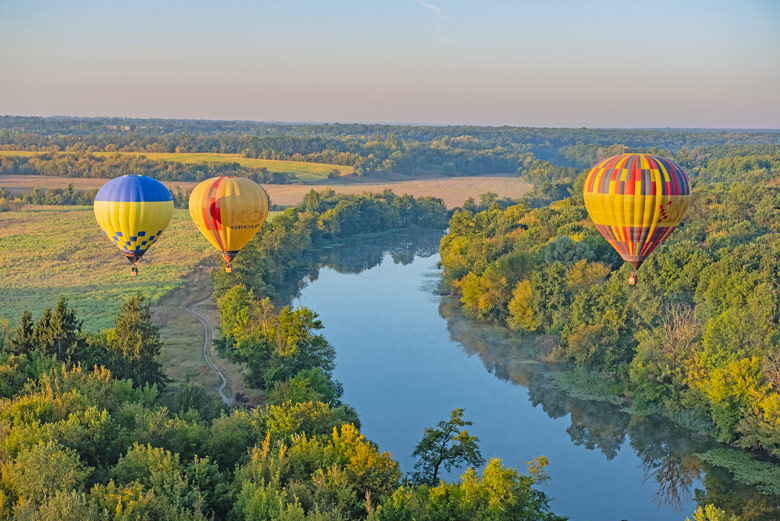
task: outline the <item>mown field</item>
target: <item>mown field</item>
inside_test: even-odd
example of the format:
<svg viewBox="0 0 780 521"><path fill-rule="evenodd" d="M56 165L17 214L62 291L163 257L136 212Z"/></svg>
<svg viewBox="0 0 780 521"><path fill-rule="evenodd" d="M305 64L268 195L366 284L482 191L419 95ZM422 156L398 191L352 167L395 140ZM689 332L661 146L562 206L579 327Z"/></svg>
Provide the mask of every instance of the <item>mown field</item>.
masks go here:
<svg viewBox="0 0 780 521"><path fill-rule="evenodd" d="M300 181L308 182L326 179L329 173L336 168L342 176L351 175L354 169L350 166L320 163L245 158L238 154L202 153L161 153L139 152L92 152L93 156L104 157L116 154L135 156L144 156L151 160L158 160L190 164L219 163L237 163L242 166L250 168L265 168L270 172L290 174L295 176ZM43 154L47 152L13 151L0 151L0 156L27 156Z"/></svg>
<svg viewBox="0 0 780 521"><path fill-rule="evenodd" d="M287 206L298 204L309 190L334 189L337 193L358 194L365 192L380 192L385 189L391 189L398 195L407 194L417 197L432 196L442 198L448 208L460 207L470 196L477 200L482 193L493 192L502 197L520 198L532 189L532 185L515 177L475 177L436 178L382 183L372 183L287 185L263 184L273 204ZM77 190L87 190L101 187L107 180L103 179L13 175L0 175L0 186L18 193L37 186L44 189L53 188L65 188L70 183ZM167 182L163 182L171 189L178 187L183 191L192 189L196 184L191 182Z"/></svg>

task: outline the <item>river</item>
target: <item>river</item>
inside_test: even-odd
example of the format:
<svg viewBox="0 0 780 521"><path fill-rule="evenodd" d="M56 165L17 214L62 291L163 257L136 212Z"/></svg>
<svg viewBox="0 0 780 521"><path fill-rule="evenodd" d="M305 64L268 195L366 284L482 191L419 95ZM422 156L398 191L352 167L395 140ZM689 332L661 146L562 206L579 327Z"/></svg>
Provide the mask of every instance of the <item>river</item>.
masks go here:
<svg viewBox="0 0 780 521"><path fill-rule="evenodd" d="M693 455L714 447L711 441L699 438L661 418L632 415L609 403L572 398L552 384L547 376L555 368L536 362L521 341L503 328L475 323L463 317L452 299L435 294L442 271L437 268L439 233L430 232L387 236L313 252L309 267L289 290L294 304L306 306L318 313L325 326L324 335L337 350L335 377L345 386L343 400L358 410L363 432L383 450L390 451L406 473L413 469L412 453L425 428L447 418L453 408L463 408L486 459L496 457L524 472L528 461L543 454L550 460L547 469L551 479L541 487L552 498L551 509L576 521L619 520L638 521L681 521L709 498L719 504L726 502L765 512L754 504L775 503L751 488L736 484L725 470L707 465Z"/></svg>

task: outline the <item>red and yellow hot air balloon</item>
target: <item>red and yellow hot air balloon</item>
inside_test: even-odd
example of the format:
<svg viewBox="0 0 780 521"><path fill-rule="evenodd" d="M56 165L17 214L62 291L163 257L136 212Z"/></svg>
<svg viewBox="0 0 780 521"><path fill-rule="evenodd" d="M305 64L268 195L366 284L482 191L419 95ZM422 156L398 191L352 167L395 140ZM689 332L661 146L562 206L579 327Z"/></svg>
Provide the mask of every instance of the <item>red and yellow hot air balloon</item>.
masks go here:
<svg viewBox="0 0 780 521"><path fill-rule="evenodd" d="M227 263L226 272L232 271L232 260L257 232L264 222L268 214L269 200L265 191L256 183L246 178L232 177L215 177L204 181L197 185L191 194L189 201L189 209L192 219L198 228L214 247L218 249Z"/></svg>
<svg viewBox="0 0 780 521"><path fill-rule="evenodd" d="M584 186L584 200L587 211L599 231L624 260L630 263L636 270L658 245L663 242L682 221L690 202L690 182L684 170L671 160L660 156L645 154L622 154L604 160L595 165L587 175ZM636 280L636 271L628 282L633 285Z"/></svg>

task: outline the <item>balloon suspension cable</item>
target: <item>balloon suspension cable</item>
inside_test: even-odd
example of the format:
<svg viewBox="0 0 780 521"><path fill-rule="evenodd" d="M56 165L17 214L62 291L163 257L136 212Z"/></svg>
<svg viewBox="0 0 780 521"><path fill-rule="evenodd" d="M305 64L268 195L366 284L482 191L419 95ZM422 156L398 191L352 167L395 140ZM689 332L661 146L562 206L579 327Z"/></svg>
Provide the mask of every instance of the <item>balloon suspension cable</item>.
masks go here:
<svg viewBox="0 0 780 521"><path fill-rule="evenodd" d="M628 284L631 285L635 285L637 280L638 275L636 271L633 271L630 276L628 280Z"/></svg>

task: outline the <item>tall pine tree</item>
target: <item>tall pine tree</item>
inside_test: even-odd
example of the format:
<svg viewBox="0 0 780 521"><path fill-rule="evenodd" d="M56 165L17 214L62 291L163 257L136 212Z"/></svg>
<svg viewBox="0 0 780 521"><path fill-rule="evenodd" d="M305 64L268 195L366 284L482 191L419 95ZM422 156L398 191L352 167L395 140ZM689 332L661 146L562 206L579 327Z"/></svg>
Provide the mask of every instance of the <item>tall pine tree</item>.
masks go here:
<svg viewBox="0 0 780 521"><path fill-rule="evenodd" d="M22 314L20 321L16 329L15 334L10 343L12 351L17 354L27 353L33 350L34 346L34 342L33 338L34 330L32 315L29 310L25 309Z"/></svg>
<svg viewBox="0 0 780 521"><path fill-rule="evenodd" d="M160 338L159 329L153 322L149 302L145 302L145 298L138 293L124 302L115 318L115 327L107 333L108 348L113 360L112 369L118 378L131 378L137 385L156 384L161 388L166 383L167 379L158 360L163 343Z"/></svg>

